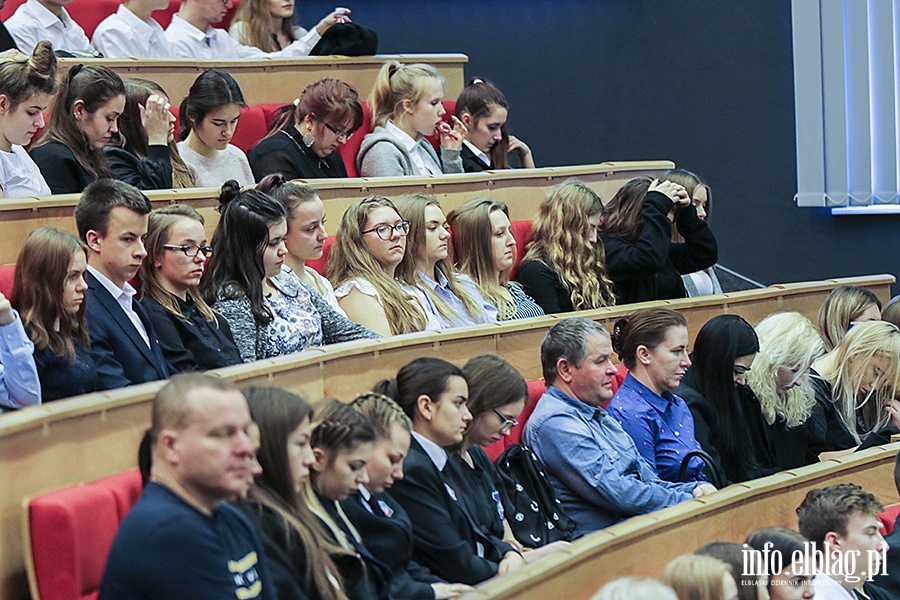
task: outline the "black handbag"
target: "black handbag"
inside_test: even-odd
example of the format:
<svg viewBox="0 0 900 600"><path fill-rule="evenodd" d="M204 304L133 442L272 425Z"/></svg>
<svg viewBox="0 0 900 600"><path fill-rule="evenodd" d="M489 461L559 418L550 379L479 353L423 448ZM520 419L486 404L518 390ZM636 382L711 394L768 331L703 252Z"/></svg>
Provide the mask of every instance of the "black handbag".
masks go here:
<svg viewBox="0 0 900 600"><path fill-rule="evenodd" d="M719 490L728 485L728 480L718 463L705 451L701 450L695 450L687 453L681 462L678 479L680 483L687 481L687 472L691 458L700 457L706 464L706 472L710 479L710 483Z"/></svg>

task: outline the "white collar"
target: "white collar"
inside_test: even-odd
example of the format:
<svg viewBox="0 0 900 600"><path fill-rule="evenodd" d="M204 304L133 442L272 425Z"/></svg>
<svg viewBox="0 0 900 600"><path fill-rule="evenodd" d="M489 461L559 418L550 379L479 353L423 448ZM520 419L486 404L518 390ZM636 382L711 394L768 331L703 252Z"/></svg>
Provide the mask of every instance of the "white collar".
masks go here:
<svg viewBox="0 0 900 600"><path fill-rule="evenodd" d="M123 4L121 4L115 13L130 26L146 33L148 33L155 29L153 24L155 24L161 28L155 20L151 18L149 21L145 21L138 16Z"/></svg>
<svg viewBox="0 0 900 600"><path fill-rule="evenodd" d="M448 459L447 453L444 449L434 442L426 438L417 432L412 431L412 435L419 443L435 465L439 471L443 471Z"/></svg>
<svg viewBox="0 0 900 600"><path fill-rule="evenodd" d="M409 152L418 146L418 142L407 133L395 125L392 121L388 121L385 126L385 130L393 137Z"/></svg>
<svg viewBox="0 0 900 600"><path fill-rule="evenodd" d="M471 150L473 154L485 163L486 165L491 166L491 159L482 151L473 144L467 140L463 140L463 144Z"/></svg>
<svg viewBox="0 0 900 600"><path fill-rule="evenodd" d="M373 494L362 484L359 484L358 487L359 493L363 498L364 500L368 502Z"/></svg>
<svg viewBox="0 0 900 600"><path fill-rule="evenodd" d="M87 269L103 286L112 296L118 300L124 293L132 297L136 294L136 289L127 282L125 282L124 288L120 288L106 276L94 267L88 264Z"/></svg>
<svg viewBox="0 0 900 600"><path fill-rule="evenodd" d="M191 38L198 41L202 41L208 37L214 37L215 33L214 29L210 24L205 32L201 30L182 18L176 13L173 17L169 27L170 29L175 28L176 30L180 30Z"/></svg>
<svg viewBox="0 0 900 600"><path fill-rule="evenodd" d="M73 22L65 8L61 8L60 16L58 17L36 0L27 0L28 9L43 27L48 27L62 23L66 28Z"/></svg>

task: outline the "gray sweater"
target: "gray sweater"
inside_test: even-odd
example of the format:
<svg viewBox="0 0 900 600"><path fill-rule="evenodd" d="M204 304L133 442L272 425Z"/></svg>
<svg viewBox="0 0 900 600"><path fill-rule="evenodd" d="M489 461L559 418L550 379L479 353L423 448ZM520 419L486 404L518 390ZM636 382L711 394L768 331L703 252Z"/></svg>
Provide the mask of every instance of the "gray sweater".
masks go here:
<svg viewBox="0 0 900 600"><path fill-rule="evenodd" d="M367 177L387 177L417 175L409 153L384 127L377 126L372 132L365 136L357 156L356 163L360 176ZM441 156L440 160L431 144L424 139L418 142L442 169L444 174L464 172L459 150L441 148Z"/></svg>

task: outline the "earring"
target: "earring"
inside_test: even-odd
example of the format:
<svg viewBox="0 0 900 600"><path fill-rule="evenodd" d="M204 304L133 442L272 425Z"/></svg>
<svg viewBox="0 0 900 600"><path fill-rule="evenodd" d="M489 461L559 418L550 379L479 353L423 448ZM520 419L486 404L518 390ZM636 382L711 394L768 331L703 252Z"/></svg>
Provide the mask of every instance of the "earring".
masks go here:
<svg viewBox="0 0 900 600"><path fill-rule="evenodd" d="M305 133L301 133L301 139L304 145L308 148L312 147L315 141L315 137L312 134L310 130Z"/></svg>

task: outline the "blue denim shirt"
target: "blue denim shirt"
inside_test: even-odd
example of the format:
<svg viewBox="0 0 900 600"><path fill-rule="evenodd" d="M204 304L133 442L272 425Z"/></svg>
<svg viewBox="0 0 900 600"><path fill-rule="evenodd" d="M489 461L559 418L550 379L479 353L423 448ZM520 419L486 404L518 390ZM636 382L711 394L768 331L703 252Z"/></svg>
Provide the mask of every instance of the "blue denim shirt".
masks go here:
<svg viewBox="0 0 900 600"><path fill-rule="evenodd" d="M566 513L576 522L575 537L610 526L631 516L644 514L691 499L697 483L671 483L660 480L639 454L632 440L615 419L601 408L589 406L551 385L540 399L524 430L525 443L532 448L546 468L548 477Z"/></svg>
<svg viewBox="0 0 900 600"><path fill-rule="evenodd" d="M682 461L689 452L703 449L695 437L693 417L685 401L676 395L666 392L660 396L635 378L629 373L607 408L609 413L633 439L640 454L662 480L677 482ZM703 460L695 456L690 462L686 481L705 481Z"/></svg>
<svg viewBox="0 0 900 600"><path fill-rule="evenodd" d="M444 301L455 314L455 318L447 319L438 312L437 308L428 293L423 293L425 308L440 324L443 329L471 326L497 322L498 312L496 308L484 299L468 276L460 274L455 275L457 284L470 295L481 308L481 314L471 315L462 300L455 295L449 288L449 282L441 271L437 269L438 281L433 280L424 271L417 271L423 285Z"/></svg>

